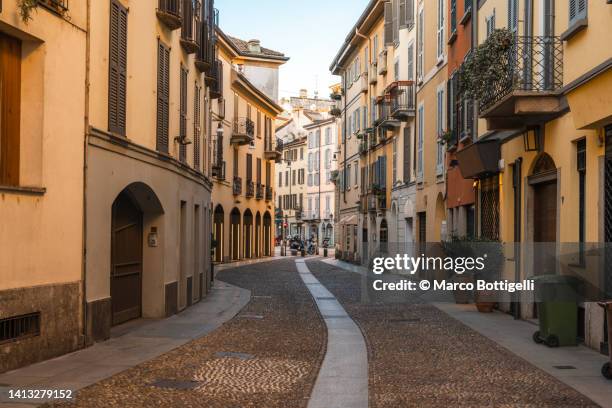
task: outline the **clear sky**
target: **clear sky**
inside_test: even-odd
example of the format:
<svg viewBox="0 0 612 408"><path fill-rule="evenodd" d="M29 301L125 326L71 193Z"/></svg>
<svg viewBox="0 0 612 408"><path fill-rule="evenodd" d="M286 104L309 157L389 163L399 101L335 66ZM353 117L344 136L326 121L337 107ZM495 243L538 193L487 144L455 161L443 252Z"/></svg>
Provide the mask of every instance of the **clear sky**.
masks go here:
<svg viewBox="0 0 612 408"><path fill-rule="evenodd" d="M262 46L282 52L291 59L280 68L280 96L296 96L301 88L306 88L311 96L318 83L319 97L329 97L329 85L339 81L338 77L331 76L328 68L347 35L369 2L368 0L310 0L306 1L286 0L215 0L215 6L220 11L220 27L228 34L245 40L260 39Z"/></svg>

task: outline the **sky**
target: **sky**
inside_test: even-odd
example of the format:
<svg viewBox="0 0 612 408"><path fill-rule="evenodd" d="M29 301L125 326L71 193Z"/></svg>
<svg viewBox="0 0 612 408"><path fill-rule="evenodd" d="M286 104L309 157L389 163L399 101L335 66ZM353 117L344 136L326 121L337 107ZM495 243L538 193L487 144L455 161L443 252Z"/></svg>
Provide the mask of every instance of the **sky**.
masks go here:
<svg viewBox="0 0 612 408"><path fill-rule="evenodd" d="M331 75L328 68L346 37L370 0L310 0L306 1L286 0L215 0L215 7L219 9L221 29L228 34L245 40L260 39L261 46L285 53L291 59L280 68L280 97L297 96L302 88L307 89L311 97L317 88L321 97L329 97L329 86L339 81L339 78Z"/></svg>

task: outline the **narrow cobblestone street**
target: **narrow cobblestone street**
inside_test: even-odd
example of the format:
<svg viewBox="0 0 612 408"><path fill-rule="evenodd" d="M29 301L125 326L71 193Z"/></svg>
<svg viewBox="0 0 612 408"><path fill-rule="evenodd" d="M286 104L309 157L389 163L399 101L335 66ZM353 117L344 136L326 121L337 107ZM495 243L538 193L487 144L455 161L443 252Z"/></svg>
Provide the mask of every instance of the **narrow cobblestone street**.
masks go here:
<svg viewBox="0 0 612 408"><path fill-rule="evenodd" d="M302 280L294 258L229 268L218 273L218 279L251 291L251 301L236 317L212 333L141 365L137 366L80 391L75 401L54 405L58 407L136 407L169 406L236 408L241 407L282 408L307 407L326 350L327 332L321 315L306 286ZM340 303L361 330L367 346L369 406L373 408L461 406L466 407L593 407L598 406L576 391L432 306L417 299L391 302L388 294L380 296L370 293L366 302L362 296L363 276L334 266L311 257L306 264L312 274Z"/></svg>
<svg viewBox="0 0 612 408"><path fill-rule="evenodd" d="M76 401L54 405L60 407L146 407L159 406L232 408L245 407L287 408L292 407L305 407L325 351L326 331L313 300L297 273L293 259L249 265L220 272L217 279L251 290L251 302L232 320L211 334L187 344L157 358L121 373L79 392Z"/></svg>

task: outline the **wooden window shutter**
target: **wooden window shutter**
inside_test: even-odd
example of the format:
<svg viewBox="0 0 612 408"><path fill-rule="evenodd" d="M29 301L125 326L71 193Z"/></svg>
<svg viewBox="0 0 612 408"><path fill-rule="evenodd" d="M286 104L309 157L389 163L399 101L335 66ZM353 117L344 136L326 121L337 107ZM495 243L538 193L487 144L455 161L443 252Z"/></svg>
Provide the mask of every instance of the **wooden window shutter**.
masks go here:
<svg viewBox="0 0 612 408"><path fill-rule="evenodd" d="M19 185L20 147L21 87L21 69L22 47L20 40L0 33L0 149L0 184L15 186Z"/></svg>
<svg viewBox="0 0 612 408"><path fill-rule="evenodd" d="M410 127L406 126L404 129L403 142L403 155L404 159L403 168L403 178L404 183L409 183L411 178L411 136Z"/></svg>
<svg viewBox="0 0 612 408"><path fill-rule="evenodd" d="M256 182L260 184L262 180L262 162L261 158L257 158L256 163L257 168L256 169Z"/></svg>
<svg viewBox="0 0 612 408"><path fill-rule="evenodd" d="M569 0L569 18L570 24L581 18L586 18L587 14L587 0Z"/></svg>
<svg viewBox="0 0 612 408"><path fill-rule="evenodd" d="M180 73L180 102L179 106L180 114L180 123L179 136L180 140L179 149L179 160L185 163L187 152L187 146L185 143L187 127L187 83L188 73L187 69L183 66L181 66Z"/></svg>
<svg viewBox="0 0 612 408"><path fill-rule="evenodd" d="M393 45L393 40L394 36L393 31L393 6L391 2L384 2L384 41L385 45Z"/></svg>
<svg viewBox="0 0 612 408"><path fill-rule="evenodd" d="M407 1L409 0L399 0L399 28L403 28L407 26Z"/></svg>
<svg viewBox="0 0 612 408"><path fill-rule="evenodd" d="M271 186L271 163L267 161L266 164L266 184L267 186Z"/></svg>
<svg viewBox="0 0 612 408"><path fill-rule="evenodd" d="M194 90L194 136L193 144L194 158L194 168L199 171L201 170L201 134L202 136L201 127L201 87L196 83Z"/></svg>
<svg viewBox="0 0 612 408"><path fill-rule="evenodd" d="M246 178L248 182L252 181L252 154L247 154L246 167Z"/></svg>
<svg viewBox="0 0 612 408"><path fill-rule="evenodd" d="M126 135L126 102L127 80L127 9L116 0L111 0L110 6L109 51L109 89L108 112L108 119L109 131L124 136Z"/></svg>
<svg viewBox="0 0 612 408"><path fill-rule="evenodd" d="M156 128L157 138L157 150L164 153L169 152L169 102L169 73L170 51L162 42L158 42L158 56L157 101L157 124Z"/></svg>

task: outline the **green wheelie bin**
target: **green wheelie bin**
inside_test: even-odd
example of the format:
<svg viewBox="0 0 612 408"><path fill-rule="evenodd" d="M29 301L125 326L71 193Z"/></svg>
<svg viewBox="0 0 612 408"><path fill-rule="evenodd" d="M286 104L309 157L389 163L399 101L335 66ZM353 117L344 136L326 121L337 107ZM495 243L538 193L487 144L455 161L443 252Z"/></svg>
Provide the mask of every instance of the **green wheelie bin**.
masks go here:
<svg viewBox="0 0 612 408"><path fill-rule="evenodd" d="M577 346L577 291L579 280L575 277L559 275L541 275L534 278L535 284L539 323L539 331L534 333L533 340L539 344L543 343L550 347Z"/></svg>

